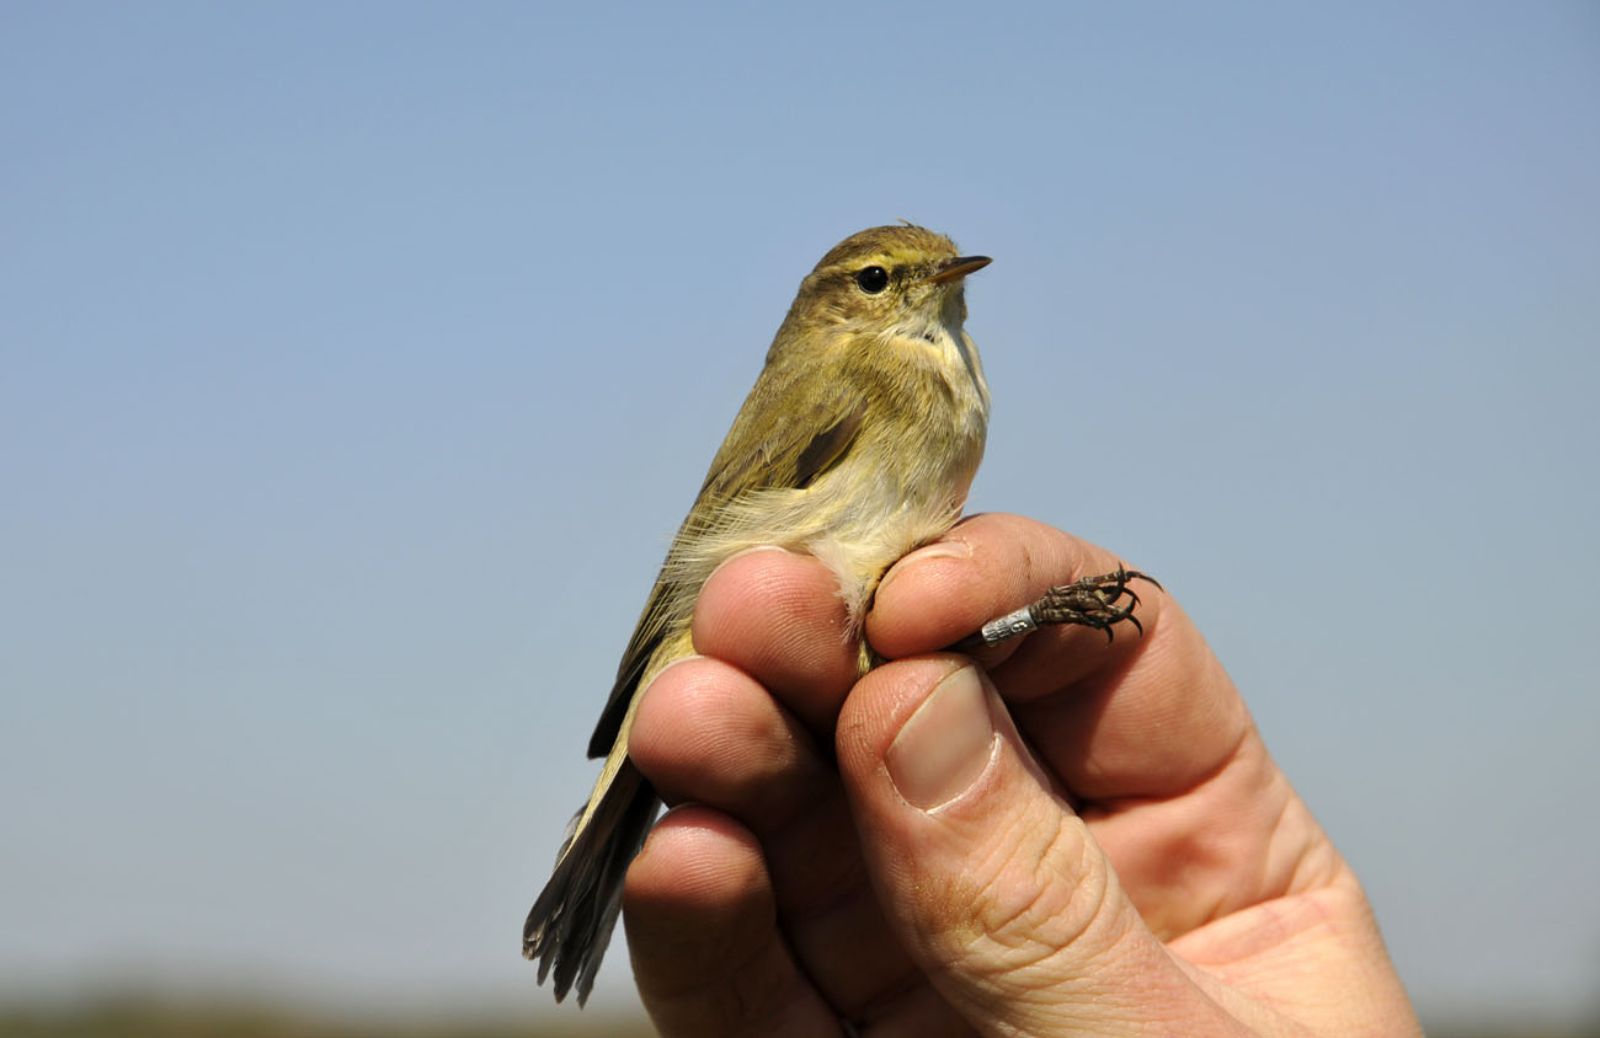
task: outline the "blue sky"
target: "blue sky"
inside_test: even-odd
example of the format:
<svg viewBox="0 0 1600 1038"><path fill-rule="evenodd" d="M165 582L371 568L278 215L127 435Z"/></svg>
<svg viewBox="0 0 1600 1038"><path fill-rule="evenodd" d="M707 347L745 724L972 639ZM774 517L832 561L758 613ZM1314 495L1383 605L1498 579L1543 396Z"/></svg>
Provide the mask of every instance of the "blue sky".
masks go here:
<svg viewBox="0 0 1600 1038"><path fill-rule="evenodd" d="M1600 359L1600 12L1591 4L878 5L798 8L348 4L271 6L9 4L0 15L0 842L0 978L67 991L109 979L270 989L347 1004L544 1006L515 950L520 920L593 773L581 751L655 567L803 274L845 233L906 216L995 258L968 294L996 405L988 452L970 507L1027 513L1101 542L1161 576L1198 620L1243 688L1276 755L1365 879L1400 968L1425 1012L1592 1012L1599 961L1596 609ZM613 954L596 1001L631 1005L624 955Z"/></svg>

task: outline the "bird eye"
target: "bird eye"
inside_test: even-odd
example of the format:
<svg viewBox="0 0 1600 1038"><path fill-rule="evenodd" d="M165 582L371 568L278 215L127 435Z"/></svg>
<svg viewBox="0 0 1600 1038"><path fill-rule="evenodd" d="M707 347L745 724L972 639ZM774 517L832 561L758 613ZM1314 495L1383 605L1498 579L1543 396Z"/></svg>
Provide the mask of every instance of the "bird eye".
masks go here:
<svg viewBox="0 0 1600 1038"><path fill-rule="evenodd" d="M889 283L889 274L885 269L879 266L870 266L857 272L855 276L856 283L861 290L870 295L876 295L885 290Z"/></svg>

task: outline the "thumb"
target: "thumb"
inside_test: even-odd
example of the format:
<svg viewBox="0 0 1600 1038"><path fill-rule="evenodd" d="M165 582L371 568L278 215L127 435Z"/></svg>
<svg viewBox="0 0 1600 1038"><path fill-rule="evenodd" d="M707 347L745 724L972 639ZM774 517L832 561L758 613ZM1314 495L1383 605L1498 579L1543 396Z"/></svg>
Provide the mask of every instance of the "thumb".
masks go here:
<svg viewBox="0 0 1600 1038"><path fill-rule="evenodd" d="M947 1001L979 1032L986 1035L1127 1034L1211 1034L1235 1026L1143 923L1083 822L1056 793L1020 737L985 673L963 657L944 655L893 662L870 672L850 694L837 727L838 756L872 879L897 937Z"/></svg>

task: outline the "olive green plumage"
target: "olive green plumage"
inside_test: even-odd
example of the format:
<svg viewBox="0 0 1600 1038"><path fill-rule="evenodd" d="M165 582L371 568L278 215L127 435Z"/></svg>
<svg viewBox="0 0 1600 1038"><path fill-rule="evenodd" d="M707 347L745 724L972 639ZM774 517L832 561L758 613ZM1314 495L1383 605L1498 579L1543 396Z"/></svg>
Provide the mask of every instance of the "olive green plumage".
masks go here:
<svg viewBox="0 0 1600 1038"><path fill-rule="evenodd" d="M880 576L903 553L942 534L955 522L982 455L990 399L976 347L965 331L964 276L989 262L983 257L960 257L949 239L920 227L905 225L865 229L832 248L806 277L767 354L765 366L711 465L700 493L672 545L617 672L617 679L588 748L607 761L589 801L573 820L555 870L524 926L524 955L539 962L541 982L553 968L558 1000L576 983L580 1001L586 999L620 906L621 882L660 805L652 789L627 759L627 738L639 694L664 667L693 653L690 622L700 587L721 561L746 548L772 544L815 555L834 572L855 633Z"/></svg>

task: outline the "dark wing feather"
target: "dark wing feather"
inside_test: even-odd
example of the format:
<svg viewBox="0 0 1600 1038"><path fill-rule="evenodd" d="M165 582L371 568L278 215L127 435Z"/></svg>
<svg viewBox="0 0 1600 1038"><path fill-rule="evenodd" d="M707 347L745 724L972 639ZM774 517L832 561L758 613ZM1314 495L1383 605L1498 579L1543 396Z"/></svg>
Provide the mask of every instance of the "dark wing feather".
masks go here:
<svg viewBox="0 0 1600 1038"><path fill-rule="evenodd" d="M844 456L859 432L867 410L866 398L837 382L824 387L819 395L811 385L792 393L796 378L812 372L790 372L769 367L757 382L713 462L689 518L752 490L780 487L805 488ZM587 749L590 757L606 757L619 733L633 695L649 661L668 633L663 618L677 588L663 567L619 665L616 680ZM810 407L760 427L757 423L782 401L809 397L816 401ZM683 537L689 523L687 519L674 541Z"/></svg>

